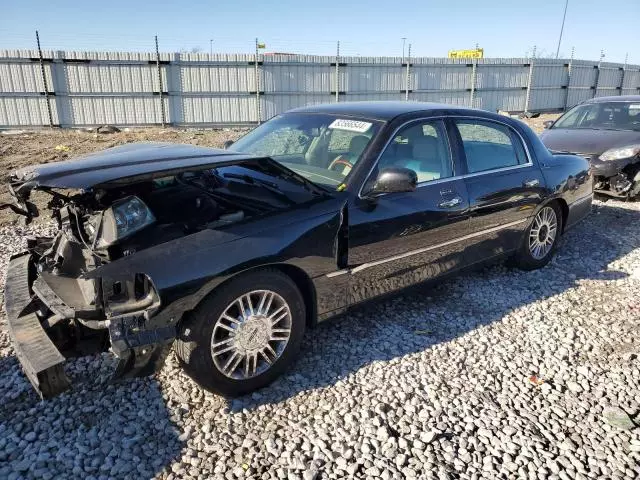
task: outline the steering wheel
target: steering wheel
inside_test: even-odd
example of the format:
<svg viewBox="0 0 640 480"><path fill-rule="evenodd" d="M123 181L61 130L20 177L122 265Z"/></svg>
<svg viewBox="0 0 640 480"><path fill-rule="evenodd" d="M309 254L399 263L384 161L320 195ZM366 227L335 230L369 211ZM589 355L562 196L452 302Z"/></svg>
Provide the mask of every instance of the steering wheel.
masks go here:
<svg viewBox="0 0 640 480"><path fill-rule="evenodd" d="M346 167L349 167L349 169L353 168L354 165L341 155L337 157L329 164L328 168L329 170L333 170L335 166L340 165L342 165Z"/></svg>

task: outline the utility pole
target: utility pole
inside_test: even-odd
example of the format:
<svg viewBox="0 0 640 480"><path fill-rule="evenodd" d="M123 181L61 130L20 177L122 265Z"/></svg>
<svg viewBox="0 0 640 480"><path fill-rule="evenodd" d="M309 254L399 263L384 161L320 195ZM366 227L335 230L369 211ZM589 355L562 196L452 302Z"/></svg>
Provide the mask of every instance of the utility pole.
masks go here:
<svg viewBox="0 0 640 480"><path fill-rule="evenodd" d="M565 0L565 6L564 11L561 28L558 42L556 54L555 58L557 59L559 55L559 51L563 34L568 4L568 0Z"/></svg>
<svg viewBox="0 0 640 480"><path fill-rule="evenodd" d="M212 49L213 39L210 39L210 55L212 55Z"/></svg>

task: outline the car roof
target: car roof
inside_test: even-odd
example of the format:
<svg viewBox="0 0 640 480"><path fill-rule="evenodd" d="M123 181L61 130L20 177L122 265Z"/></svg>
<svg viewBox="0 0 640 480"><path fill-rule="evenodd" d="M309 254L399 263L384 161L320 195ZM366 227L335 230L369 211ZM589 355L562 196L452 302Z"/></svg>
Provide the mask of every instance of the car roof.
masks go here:
<svg viewBox="0 0 640 480"><path fill-rule="evenodd" d="M593 103L616 102L640 102L640 95L626 95L624 96L613 96L597 97L586 101L583 103Z"/></svg>
<svg viewBox="0 0 640 480"><path fill-rule="evenodd" d="M400 115L416 112L433 111L437 110L458 111L467 111L470 109L452 105L435 103L404 101L358 101L354 102L343 102L308 106L294 109L285 113L324 113L367 118L388 121Z"/></svg>

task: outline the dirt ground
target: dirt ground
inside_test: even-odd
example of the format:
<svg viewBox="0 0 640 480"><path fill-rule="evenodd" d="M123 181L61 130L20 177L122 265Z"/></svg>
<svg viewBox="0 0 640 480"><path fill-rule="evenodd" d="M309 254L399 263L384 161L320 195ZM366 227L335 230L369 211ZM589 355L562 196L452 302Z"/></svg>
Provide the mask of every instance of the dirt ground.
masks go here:
<svg viewBox="0 0 640 480"><path fill-rule="evenodd" d="M126 129L116 133L106 134L83 130L64 129L29 131L20 133L8 131L0 132L0 181L3 185L12 171L29 165L68 160L80 155L128 143L143 141L156 141L182 143L215 147L221 147L226 140L235 140L247 130L241 129L195 130L197 129L157 128ZM557 118L558 114L544 114L537 118L524 120L538 133L543 131L543 121ZM36 221L48 220L48 215L43 211L49 196L34 192L31 197L42 213ZM0 226L16 223L19 218L9 210L0 210ZM0 187L0 204L8 200L5 188Z"/></svg>

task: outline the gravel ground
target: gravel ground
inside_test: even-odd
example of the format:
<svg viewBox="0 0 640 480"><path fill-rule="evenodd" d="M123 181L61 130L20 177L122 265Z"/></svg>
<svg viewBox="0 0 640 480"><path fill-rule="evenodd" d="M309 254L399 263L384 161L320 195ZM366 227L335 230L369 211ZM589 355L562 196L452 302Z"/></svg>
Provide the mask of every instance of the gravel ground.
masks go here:
<svg viewBox="0 0 640 480"><path fill-rule="evenodd" d="M114 360L109 354L70 361L67 369L74 383L73 391L41 403L22 374L5 332L4 318L0 323L0 478L328 478L565 478L640 478L640 430L634 423L640 409L637 326L640 318L640 203L596 202L592 215L567 234L554 261L542 270L527 273L496 266L455 278L432 288L419 288L398 297L357 309L340 321L325 323L307 335L300 360L281 380L256 394L231 401L203 392L181 372L173 355L158 376L112 385L105 383ZM4 264L9 254L20 249L25 230L18 227L1 227L0 250Z"/></svg>

